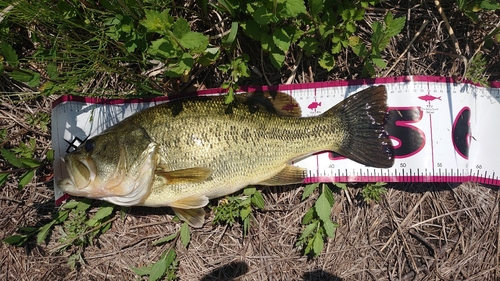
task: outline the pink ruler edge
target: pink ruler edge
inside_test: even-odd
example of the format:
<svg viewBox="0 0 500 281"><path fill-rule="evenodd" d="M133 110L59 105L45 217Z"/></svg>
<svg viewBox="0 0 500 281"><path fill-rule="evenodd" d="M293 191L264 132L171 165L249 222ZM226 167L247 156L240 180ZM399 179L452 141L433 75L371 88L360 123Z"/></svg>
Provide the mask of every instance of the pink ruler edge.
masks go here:
<svg viewBox="0 0 500 281"><path fill-rule="evenodd" d="M264 91L281 91L331 87L352 86L379 84L390 84L404 82L423 82L446 83L458 83L457 80L451 77L429 76L401 76L397 77L369 78L365 79L347 80L294 84L270 86L241 86L240 90L245 92ZM158 96L145 98L115 99L67 95L63 95L53 102L52 109L61 103L71 101L93 104L113 104L136 103L158 101L166 101L170 98L166 96ZM178 98L197 96L217 95L226 93L226 90L221 88L215 88L213 89L201 90L196 92L192 92L179 96ZM500 88L500 81L491 82L490 88ZM465 80L459 84L469 84L479 86L481 85Z"/></svg>

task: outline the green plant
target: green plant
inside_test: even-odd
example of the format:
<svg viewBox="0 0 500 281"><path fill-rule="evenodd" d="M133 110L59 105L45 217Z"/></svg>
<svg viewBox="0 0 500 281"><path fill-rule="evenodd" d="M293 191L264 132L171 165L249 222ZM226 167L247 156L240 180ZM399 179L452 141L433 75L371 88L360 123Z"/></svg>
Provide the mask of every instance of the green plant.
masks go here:
<svg viewBox="0 0 500 281"><path fill-rule="evenodd" d="M64 250L73 245L76 249L68 260L68 264L73 268L79 263L83 262L82 253L86 246L92 245L99 235L103 234L108 231L114 218L113 217L114 206L109 203L104 202L98 210L93 215L89 215L89 210L91 206L92 199L83 199L79 201L72 200L62 205L51 221L39 227L18 227L20 234L13 235L8 237L3 240L5 243L18 246L22 246L28 242L31 238L36 236L36 240L37 244L42 244L46 239L55 225L63 225L60 229L61 237L59 241L61 244L54 249L60 251Z"/></svg>
<svg viewBox="0 0 500 281"><path fill-rule="evenodd" d="M219 205L214 207L214 214L215 212L213 223L216 224L227 224L231 226L235 223L237 219L241 220L243 224L243 235L247 236L250 225L250 215L254 208L260 209L264 209L264 201L261 192L254 187L248 187L243 190L243 195L238 195L230 196L220 200Z"/></svg>
<svg viewBox="0 0 500 281"><path fill-rule="evenodd" d="M335 232L338 225L337 223L331 220L331 210L334 204L334 197L332 192L326 184L315 183L306 186L302 196L303 201L312 195L317 188L320 194L313 206L306 213L302 219L302 223L304 226L302 233L296 243L296 247L302 247L305 255L311 255L316 258L323 250L325 238L335 238Z"/></svg>
<svg viewBox="0 0 500 281"><path fill-rule="evenodd" d="M18 181L18 188L21 190L32 180L35 175L36 170L42 166L51 164L53 160L53 152L47 153L46 158L42 161L34 159L33 155L36 147L36 142L34 138L30 138L28 145L22 142L17 146L10 149L2 148L0 150L2 158L16 169L5 170L0 173L0 186L2 186L6 181L9 175L16 174L21 174Z"/></svg>
<svg viewBox="0 0 500 281"><path fill-rule="evenodd" d="M497 2L499 1L493 0L456 0L459 9L466 15L471 19L476 22L479 20L478 17L478 12L482 10L488 10L492 11L499 10L500 8L500 3Z"/></svg>
<svg viewBox="0 0 500 281"><path fill-rule="evenodd" d="M384 17L384 23L374 22L371 27L372 27L373 33L371 37L371 48L369 49L365 43L360 42L359 38L354 37L350 40L356 43L351 43L351 48L358 57L363 60L364 63L363 76L374 76L376 73L375 65L380 68L385 68L387 65L383 59L381 54L382 50L386 48L390 41L390 39L400 33L405 24L406 18L404 17L394 18L393 14L390 12Z"/></svg>
<svg viewBox="0 0 500 281"><path fill-rule="evenodd" d="M176 258L176 253L172 248L167 251L163 252L159 260L158 260L152 264L145 266L137 268L131 268L135 273L140 276L149 276L148 281L155 281L164 278L167 280L173 280L177 279L176 272L178 264L178 260Z"/></svg>
<svg viewBox="0 0 500 281"><path fill-rule="evenodd" d="M488 86L488 78L489 77L485 76L486 70L486 65L487 63L485 58L481 53L477 53L472 59L469 64L467 69L466 76L469 79L475 83L479 84L486 87Z"/></svg>
<svg viewBox="0 0 500 281"><path fill-rule="evenodd" d="M171 248L167 251L163 252L159 260L152 264L140 267L132 267L132 269L137 275L142 276L149 276L148 280L155 281L153 280L158 280L164 277L168 280L173 280L178 278L175 273L178 265L178 261L176 258L176 254L175 250ZM180 230L166 237L157 240L153 242L153 245L160 245L172 241L176 241L180 238L181 242L186 248L190 242L191 237L189 225L187 223L183 223Z"/></svg>
<svg viewBox="0 0 500 281"><path fill-rule="evenodd" d="M363 199L366 203L369 203L373 201L375 202L379 202L381 200L381 196L385 194L388 191L385 187L386 183L382 182L379 182L375 183L370 183L365 185L361 191L361 195Z"/></svg>

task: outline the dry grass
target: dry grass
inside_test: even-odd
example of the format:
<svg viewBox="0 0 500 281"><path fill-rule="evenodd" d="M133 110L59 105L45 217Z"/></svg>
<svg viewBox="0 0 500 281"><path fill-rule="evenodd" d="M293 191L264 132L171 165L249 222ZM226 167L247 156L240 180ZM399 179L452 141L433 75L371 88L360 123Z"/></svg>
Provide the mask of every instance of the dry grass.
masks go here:
<svg viewBox="0 0 500 281"><path fill-rule="evenodd" d="M202 229L193 229L192 241L188 249L176 246L180 262L178 274L182 280L500 280L500 194L497 188L467 182L457 186L450 184L401 183L389 185L389 191L379 204L366 205L359 198L359 188L352 187L335 195L334 219L340 224L336 238L328 242L323 253L316 259L305 258L294 245L300 232L300 220L313 201L300 202L301 187L264 188L266 207L264 211L254 213L255 218L249 236L243 237L240 225L229 227L211 225L212 213ZM60 236L56 229L49 238L47 245L28 244L25 248L18 248L2 243L0 252L1 280L134 280L136 276L130 267L153 263L171 244L152 246L151 242L175 232L180 224L172 222L168 209L133 208L123 219L117 218L110 230L84 252L85 264L76 270L71 270L66 263L71 252L53 252ZM455 12L446 14L458 40L461 56L457 51L433 1L402 1L371 10L367 22L360 27L364 32L360 35L367 40L371 21L380 19L388 8L398 15L408 15L408 25L385 53L389 67L395 66L388 76L416 75L462 76L466 69L463 57L469 59L481 46L480 41L500 19L498 14L488 14L480 25L462 24L465 18ZM40 225L50 219L54 206L50 166L38 171L37 178L22 191L18 191L14 178L0 189L0 239L15 234L17 226ZM0 128L7 128L9 141L1 146L11 147L32 137L37 139L37 156L43 155L50 146L50 134L37 127L30 126L26 119L26 113L50 112L51 99L39 97L30 98L29 93L22 97L2 96L0 107ZM256 53L250 52L252 60L261 64L271 83L284 83L293 75L291 83L358 78L361 69L347 53L339 54L334 74L318 69L312 59L297 60L299 54L293 49L288 58L289 71L277 72ZM486 73L493 79L500 79L500 56L497 46L485 52L488 62ZM28 90L1 77L2 92L21 91ZM209 87L217 86L216 69L210 74L198 82ZM409 44L422 25L424 18L430 22L410 46ZM243 81L250 84L267 84L264 78L254 78ZM445 11L453 11L450 0L442 4ZM397 59L406 48L408 52L401 60ZM298 67L296 73L291 72L296 62Z"/></svg>

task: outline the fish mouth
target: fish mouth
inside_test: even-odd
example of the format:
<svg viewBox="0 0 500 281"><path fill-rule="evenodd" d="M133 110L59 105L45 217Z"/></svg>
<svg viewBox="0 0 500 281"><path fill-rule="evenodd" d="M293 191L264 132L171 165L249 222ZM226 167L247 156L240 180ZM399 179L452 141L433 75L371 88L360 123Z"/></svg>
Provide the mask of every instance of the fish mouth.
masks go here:
<svg viewBox="0 0 500 281"><path fill-rule="evenodd" d="M78 196L88 196L89 190L86 189L96 177L96 167L94 163L91 159L75 159L68 155L62 160L66 163L66 167L69 177L61 180L56 185L63 191L71 195Z"/></svg>

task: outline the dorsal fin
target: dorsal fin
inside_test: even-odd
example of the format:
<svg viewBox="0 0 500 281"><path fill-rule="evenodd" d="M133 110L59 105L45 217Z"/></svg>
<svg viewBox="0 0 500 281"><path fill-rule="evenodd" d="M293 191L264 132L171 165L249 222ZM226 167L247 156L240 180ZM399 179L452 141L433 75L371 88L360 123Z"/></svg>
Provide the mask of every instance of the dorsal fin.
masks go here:
<svg viewBox="0 0 500 281"><path fill-rule="evenodd" d="M247 104L250 108L248 109L252 110L252 106L262 105L269 111L285 116L294 117L300 117L302 113L301 114L301 109L297 101L293 97L288 94L281 92L262 91L264 92L257 92L242 94L247 100Z"/></svg>

